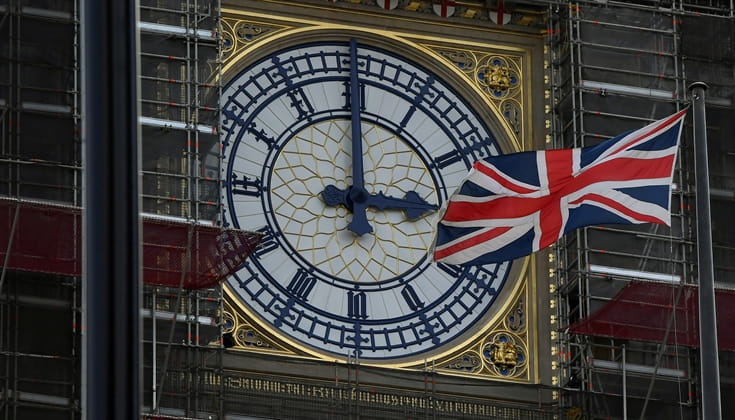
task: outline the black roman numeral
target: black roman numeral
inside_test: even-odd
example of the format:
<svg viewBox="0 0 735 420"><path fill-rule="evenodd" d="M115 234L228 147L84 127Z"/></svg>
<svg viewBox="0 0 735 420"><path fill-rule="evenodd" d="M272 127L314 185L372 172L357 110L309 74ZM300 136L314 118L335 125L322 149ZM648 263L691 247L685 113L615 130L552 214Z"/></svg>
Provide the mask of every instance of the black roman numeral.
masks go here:
<svg viewBox="0 0 735 420"><path fill-rule="evenodd" d="M416 292L410 284L405 286L401 292L401 294L404 298L409 306L411 310L415 311L421 308L423 308L424 304L419 298Z"/></svg>
<svg viewBox="0 0 735 420"><path fill-rule="evenodd" d="M359 292L347 291L348 307L348 317L353 318L360 318L364 319L367 318L366 307L366 296L364 292Z"/></svg>
<svg viewBox="0 0 735 420"><path fill-rule="evenodd" d="M303 301L308 301L308 296L316 284L316 278L310 276L308 272L301 267L294 276L289 284L288 283L287 289L293 296Z"/></svg>
<svg viewBox="0 0 735 420"><path fill-rule="evenodd" d="M231 188L233 194L239 195L243 195L255 197L260 197L262 190L260 179L244 176L239 180L237 174L233 173L232 175Z"/></svg>

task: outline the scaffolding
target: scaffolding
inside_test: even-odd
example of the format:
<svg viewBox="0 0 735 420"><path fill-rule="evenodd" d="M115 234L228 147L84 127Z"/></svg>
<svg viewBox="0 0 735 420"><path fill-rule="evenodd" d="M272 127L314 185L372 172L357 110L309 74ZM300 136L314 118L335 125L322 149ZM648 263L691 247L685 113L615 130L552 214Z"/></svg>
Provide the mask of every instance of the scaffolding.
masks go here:
<svg viewBox="0 0 735 420"><path fill-rule="evenodd" d="M63 2L4 0L0 2L0 195L18 200L37 200L75 206L81 202L81 164L79 98L79 18L78 4L74 1ZM0 283L0 419L77 419L80 412L81 287L79 277L10 270L7 257L1 266ZM9 225L18 218L18 206L1 221ZM14 235L1 238L3 251L13 246Z"/></svg>
<svg viewBox="0 0 735 420"><path fill-rule="evenodd" d="M556 331L552 331L553 377L560 417L698 419L700 384L697 348L679 341L681 298L696 284L696 244L691 127L685 127L672 200L672 226L594 226L570 234L540 256L548 259ZM693 81L706 81L716 286L720 289L735 289L735 225L729 221L735 210L735 119L735 8L733 0L665 1L531 0L507 3L511 6L543 8L547 15L548 148L588 146L670 114L688 104L687 86ZM304 379L295 384L288 379L224 369L223 304L221 287L192 291L179 287L145 286L143 306L143 410L149 418L224 418L227 413L296 418L306 412L327 418L344 418L341 414L389 418L440 417L437 407L460 406L470 398L440 395L428 389L423 392L385 391L385 396L413 402L402 406L374 403L369 395L357 401L352 394L377 389L357 382L359 366L335 364L335 384ZM220 0L140 0L140 59L142 155L142 207L146 216L193 226L220 226L220 191L219 108L221 69ZM80 208L82 180L79 57L79 2L58 0L0 0L0 197ZM6 260L0 274L0 419L80 419L82 293L79 276L10 269ZM667 300L659 341L604 335L573 328L616 302L629 285L655 284ZM735 352L720 352L723 402L735 399ZM247 380L281 390L296 385L316 392L280 402L266 389L231 386ZM552 417L547 411L487 403L518 416ZM427 10L430 2L401 2L404 13L417 3ZM330 407L315 390L334 392ZM1 222L15 227L13 212L6 212ZM724 418L735 417L734 409L723 403ZM6 250L13 246L13 234L1 239ZM457 2L479 7L495 2ZM360 7L378 7L375 2L364 0ZM461 418L488 418L480 414Z"/></svg>
<svg viewBox="0 0 735 420"><path fill-rule="evenodd" d="M545 254L552 266L548 274L555 306L557 331L552 333L552 352L557 358L554 371L561 414L582 419L637 418L698 419L699 370L697 349L677 341L677 333L687 321L680 316L685 285L696 284L696 237L691 126L685 126L674 181L671 228L657 225L592 226L567 235ZM733 102L735 96L733 34L735 12L732 1L664 2L666 1L549 3L547 39L547 84L550 102L547 124L553 134L547 140L549 148L590 146L673 113L688 103L687 85L703 80L710 84L707 100L708 131L718 134L710 137L710 161L715 249L716 281L719 287L730 287L734 282L731 266L734 237L729 226L718 226L732 210L734 168L727 139L732 138L734 123ZM657 339L632 338L616 334L580 333L574 324L589 319L619 301L627 286L655 284L665 302L656 313L661 317ZM721 358L723 384L728 383L728 354ZM727 401L728 387L723 386L723 401Z"/></svg>
<svg viewBox="0 0 735 420"><path fill-rule="evenodd" d="M219 108L221 63L220 58L220 5L218 0L141 0L140 5L140 59L142 154L142 205L144 214L160 216L189 225L220 226L220 192ZM174 286L148 286L144 288L143 313L143 412L164 415L224 418L222 389L204 387L205 378L222 376L222 353L224 349L221 332L222 290L220 286L199 290L187 290ZM193 264L194 256L189 251L185 264ZM191 249L192 237L190 232L186 249Z"/></svg>

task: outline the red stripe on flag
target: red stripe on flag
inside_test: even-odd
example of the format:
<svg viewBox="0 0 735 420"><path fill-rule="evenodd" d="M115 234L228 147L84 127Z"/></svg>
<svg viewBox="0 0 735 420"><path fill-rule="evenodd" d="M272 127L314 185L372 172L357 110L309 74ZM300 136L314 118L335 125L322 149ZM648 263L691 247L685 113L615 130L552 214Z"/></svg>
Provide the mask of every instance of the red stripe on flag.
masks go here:
<svg viewBox="0 0 735 420"><path fill-rule="evenodd" d="M623 150L629 147L636 142L645 137L652 136L656 133L667 130L680 118L686 113L687 109L684 109L666 119L664 123L660 125L653 130L645 132L639 136L633 139L629 142L621 146L609 153L612 154L619 152L617 151Z"/></svg>
<svg viewBox="0 0 735 420"><path fill-rule="evenodd" d="M573 149L560 149L545 152L546 171L548 179L548 183L550 191L549 200L540 201L541 207L540 221L542 234L538 245L542 248L549 245L554 242L560 237L563 226L563 218L559 199L561 196L557 193L570 183L572 171L573 159ZM552 198L554 203L548 203Z"/></svg>
<svg viewBox="0 0 735 420"><path fill-rule="evenodd" d="M434 259L435 261L450 255L467 249L487 241L489 241L505 233L511 229L511 227L499 227L490 230L482 234L466 240L464 240L456 244L440 250L436 250L434 254Z"/></svg>
<svg viewBox="0 0 735 420"><path fill-rule="evenodd" d="M665 221L647 214L636 212L622 205L618 202L607 197L597 194L587 194L582 197L570 203L571 204L583 204L584 201L593 201L598 202L629 216L643 222L646 222L662 224L666 224Z"/></svg>
<svg viewBox="0 0 735 420"><path fill-rule="evenodd" d="M529 193L536 191L535 189L530 189L516 184L506 178L502 176L496 171L492 168L483 164L483 161L477 161L474 166L475 169L480 172L497 182L502 186L507 189L520 194Z"/></svg>
<svg viewBox="0 0 735 420"><path fill-rule="evenodd" d="M623 181L653 179L670 177L675 157L674 155L670 155L655 159L618 158L587 168L576 177L573 182L569 183L563 187L563 192L567 193L572 192L591 184L602 181Z"/></svg>

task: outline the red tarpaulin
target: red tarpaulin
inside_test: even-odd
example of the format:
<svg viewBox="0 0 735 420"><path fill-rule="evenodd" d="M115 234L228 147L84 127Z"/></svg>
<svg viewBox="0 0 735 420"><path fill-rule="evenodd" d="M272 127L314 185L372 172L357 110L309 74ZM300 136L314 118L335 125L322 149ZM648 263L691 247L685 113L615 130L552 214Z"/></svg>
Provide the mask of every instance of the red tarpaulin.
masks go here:
<svg viewBox="0 0 735 420"><path fill-rule="evenodd" d="M262 235L258 233L151 217L142 217L143 279L145 283L167 286L178 287L184 270L184 289L194 289L212 287L236 271L259 242ZM7 262L7 268L73 276L80 276L82 271L81 222L81 208L0 198L0 264L4 264L10 245L10 257ZM190 244L190 258L187 266L187 244Z"/></svg>
<svg viewBox="0 0 735 420"><path fill-rule="evenodd" d="M670 329L667 340L668 344L674 344L693 347L699 347L698 320L698 291L696 286L683 286L676 306L674 302L680 285L646 282L630 282L611 301L588 317L570 325L570 333L654 342L663 342L673 310L675 317ZM735 331L729 325L735 317L735 291L718 289L716 293L716 304L718 329L718 348L735 352Z"/></svg>

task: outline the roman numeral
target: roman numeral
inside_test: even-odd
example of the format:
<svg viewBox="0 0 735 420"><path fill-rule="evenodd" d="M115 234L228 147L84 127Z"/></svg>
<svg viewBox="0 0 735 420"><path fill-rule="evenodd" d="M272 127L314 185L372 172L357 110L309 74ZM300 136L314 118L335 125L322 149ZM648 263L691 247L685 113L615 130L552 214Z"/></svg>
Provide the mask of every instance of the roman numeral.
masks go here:
<svg viewBox="0 0 735 420"><path fill-rule="evenodd" d="M451 151L435 158L434 161L436 166L441 169L445 168L455 163L462 161L462 156L460 152L456 150Z"/></svg>
<svg viewBox="0 0 735 420"><path fill-rule="evenodd" d="M419 298L416 292L413 287L409 284L402 289L401 294L404 298L409 306L411 310L415 311L421 308L423 308L424 304Z"/></svg>
<svg viewBox="0 0 735 420"><path fill-rule="evenodd" d="M287 290L295 297L303 301L308 301L308 296L316 284L316 278L309 276L308 272L301 267L287 286Z"/></svg>
<svg viewBox="0 0 735 420"><path fill-rule="evenodd" d="M419 87L419 91L418 93L412 102L412 104L408 111L400 123L400 128L405 128L408 123L410 119L414 114L418 106L424 99L424 97L433 98L434 94L430 92L431 85L434 83L434 78L435 77L431 76L427 78L426 84L422 85L418 83L414 83L414 87Z"/></svg>
<svg viewBox="0 0 735 420"><path fill-rule="evenodd" d="M268 136L268 135L264 129L257 130L257 126L256 122L251 122L246 129L247 132L252 135L255 140L261 142L265 143L270 150L275 147L276 140L272 136Z"/></svg>
<svg viewBox="0 0 735 420"><path fill-rule="evenodd" d="M268 253L278 248L279 247L278 243L275 238L273 231L267 226L256 230L264 234L259 245L253 250L252 254L257 258L261 258Z"/></svg>
<svg viewBox="0 0 735 420"><path fill-rule="evenodd" d="M437 267L448 274L453 277L459 277L463 270L465 269L461 266L457 265L451 265L444 263L437 263Z"/></svg>
<svg viewBox="0 0 735 420"><path fill-rule="evenodd" d="M291 100L291 106L296 109L299 114L299 118L304 118L311 119L310 115L314 113L314 108L308 99L303 89L301 88L297 88L286 93Z"/></svg>
<svg viewBox="0 0 735 420"><path fill-rule="evenodd" d="M345 92L341 94L345 98L345 102L342 108L348 110L351 108L351 95L350 86L349 82L342 82L345 87ZM360 105L359 107L361 111L365 111L366 107L365 102L366 93L365 92L365 84L360 83L359 87L360 93Z"/></svg>
<svg viewBox="0 0 735 420"><path fill-rule="evenodd" d="M359 292L347 291L348 307L348 317L353 318L360 318L364 319L367 318L366 309L366 296L364 292Z"/></svg>
<svg viewBox="0 0 735 420"><path fill-rule="evenodd" d="M232 193L238 195L243 195L255 197L260 197L262 190L261 181L257 178L252 178L245 176L241 177L243 178L239 180L237 174L233 173L232 175L231 188Z"/></svg>

